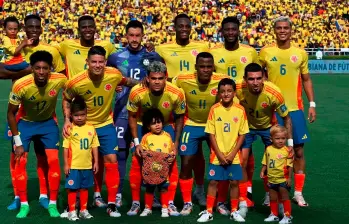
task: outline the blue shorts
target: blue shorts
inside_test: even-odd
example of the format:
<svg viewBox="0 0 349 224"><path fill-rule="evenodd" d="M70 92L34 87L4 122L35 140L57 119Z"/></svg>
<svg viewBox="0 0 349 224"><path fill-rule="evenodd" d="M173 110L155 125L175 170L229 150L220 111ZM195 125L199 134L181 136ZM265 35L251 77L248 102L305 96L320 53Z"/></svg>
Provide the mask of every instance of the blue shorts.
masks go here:
<svg viewBox="0 0 349 224"><path fill-rule="evenodd" d="M209 145L209 138L207 133L205 133L205 127L199 126L195 126L185 125L182 132L180 139L179 155L183 156L187 156L194 155L197 153L199 143L205 140Z"/></svg>
<svg viewBox="0 0 349 224"><path fill-rule="evenodd" d="M15 72L20 71L26 69L29 65L28 63L24 61L24 62L19 63L19 64L6 65L3 67L7 70Z"/></svg>
<svg viewBox="0 0 349 224"><path fill-rule="evenodd" d="M54 119L50 119L46 121L36 122L32 122L21 120L19 120L18 124L18 128L23 146L25 152L29 152L30 145L31 141L37 142L45 149L59 149L59 131L57 123Z"/></svg>
<svg viewBox="0 0 349 224"><path fill-rule="evenodd" d="M169 185L169 180L167 180L157 185L150 184L144 183L142 180L142 187L155 187L159 190L163 189L167 189Z"/></svg>
<svg viewBox="0 0 349 224"><path fill-rule="evenodd" d="M118 147L124 149L128 149L132 140L132 136L130 130L127 119L117 119L115 123L115 128L117 133L118 143Z"/></svg>
<svg viewBox="0 0 349 224"><path fill-rule="evenodd" d="M260 136L265 146L266 147L272 144L271 139L270 132L270 128L266 128L268 129L250 129L250 132L245 135L245 139L242 145L242 149L251 149L254 141L257 140L257 136Z"/></svg>
<svg viewBox="0 0 349 224"><path fill-rule="evenodd" d="M240 164L236 164L226 165L225 166L221 165L215 165L210 163L208 169L207 179L210 180L224 181L225 180L242 180L242 169Z"/></svg>
<svg viewBox="0 0 349 224"><path fill-rule="evenodd" d="M284 183L277 184L269 183L267 184L268 188L276 191L279 192L279 188L282 187L289 191L291 190L291 187L287 186L286 182L282 182Z"/></svg>
<svg viewBox="0 0 349 224"><path fill-rule="evenodd" d="M305 143L309 141L310 140L309 135L308 128L307 130L306 120L304 116L304 112L301 110L296 110L298 111L293 111L289 112L289 116L290 116L292 123L292 127L293 133L292 133L294 144L297 145ZM279 124L284 126L284 123L282 118L276 113L276 115L278 123Z"/></svg>
<svg viewBox="0 0 349 224"><path fill-rule="evenodd" d="M117 135L116 130L113 124L110 124L103 127L97 128L96 127L96 131L99 141L100 144L99 151L103 156L111 154L117 154L118 146L118 140L116 137Z"/></svg>
<svg viewBox="0 0 349 224"><path fill-rule="evenodd" d="M94 184L93 173L92 169L85 170L71 169L69 174L66 178L65 188L68 189L86 189L92 187Z"/></svg>

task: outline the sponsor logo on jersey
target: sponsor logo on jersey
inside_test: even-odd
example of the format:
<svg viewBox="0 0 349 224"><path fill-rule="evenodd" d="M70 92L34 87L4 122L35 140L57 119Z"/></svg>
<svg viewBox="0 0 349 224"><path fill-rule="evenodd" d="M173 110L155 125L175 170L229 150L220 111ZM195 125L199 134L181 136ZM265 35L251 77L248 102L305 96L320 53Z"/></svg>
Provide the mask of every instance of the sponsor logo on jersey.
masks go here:
<svg viewBox="0 0 349 224"><path fill-rule="evenodd" d="M281 111L284 112L288 109L287 108L285 104L283 104L280 108Z"/></svg>
<svg viewBox="0 0 349 224"><path fill-rule="evenodd" d="M106 91L110 91L112 89L112 85L110 84L106 84L105 87L104 87Z"/></svg>
<svg viewBox="0 0 349 224"><path fill-rule="evenodd" d="M73 54L80 55L80 53L81 55L80 50L76 50L76 52L75 50Z"/></svg>
<svg viewBox="0 0 349 224"><path fill-rule="evenodd" d="M180 147L180 149L182 152L186 151L187 148L186 145L182 144Z"/></svg>
<svg viewBox="0 0 349 224"><path fill-rule="evenodd" d="M93 134L90 130L88 133L88 136L92 136Z"/></svg>
<svg viewBox="0 0 349 224"><path fill-rule="evenodd" d="M238 117L235 116L233 119L233 120L236 124L239 120Z"/></svg>
<svg viewBox="0 0 349 224"><path fill-rule="evenodd" d="M241 56L240 58L240 62L244 64L248 63L246 62L248 61L246 56Z"/></svg>
<svg viewBox="0 0 349 224"><path fill-rule="evenodd" d="M221 117L218 117L217 121L222 121Z"/></svg>
<svg viewBox="0 0 349 224"><path fill-rule="evenodd" d="M292 55L290 58L291 62L296 63L298 61L298 57L296 55Z"/></svg>
<svg viewBox="0 0 349 224"><path fill-rule="evenodd" d="M195 90L193 90L189 92L190 94L197 95Z"/></svg>
<svg viewBox="0 0 349 224"><path fill-rule="evenodd" d="M35 96L31 96L29 99L29 101L32 101L36 99Z"/></svg>
<svg viewBox="0 0 349 224"><path fill-rule="evenodd" d="M277 157L277 159L283 159L283 155L282 154L278 154Z"/></svg>
<svg viewBox="0 0 349 224"><path fill-rule="evenodd" d="M224 58L222 58L217 62L220 63L225 63L225 62Z"/></svg>
<svg viewBox="0 0 349 224"><path fill-rule="evenodd" d="M174 52L170 55L173 56L177 56L179 55L175 52Z"/></svg>
<svg viewBox="0 0 349 224"><path fill-rule="evenodd" d="M74 181L73 180L69 180L68 183L69 187L70 186L74 185Z"/></svg>
<svg viewBox="0 0 349 224"><path fill-rule="evenodd" d="M87 91L86 91L85 95L88 95L93 93L89 90Z"/></svg>
<svg viewBox="0 0 349 224"><path fill-rule="evenodd" d="M276 62L277 61L278 61L276 57L274 56L270 61Z"/></svg>
<svg viewBox="0 0 349 224"><path fill-rule="evenodd" d="M168 101L164 101L166 102L163 102L162 107L166 109L168 109L170 107L170 103Z"/></svg>
<svg viewBox="0 0 349 224"><path fill-rule="evenodd" d="M212 96L216 96L218 92L217 88L212 88L214 89L211 89L210 93Z"/></svg>
<svg viewBox="0 0 349 224"><path fill-rule="evenodd" d="M212 168L209 172L210 177L211 176L214 176L215 174L215 172Z"/></svg>
<svg viewBox="0 0 349 224"><path fill-rule="evenodd" d="M191 51L191 54L196 57L199 53L196 49L195 49Z"/></svg>
<svg viewBox="0 0 349 224"><path fill-rule="evenodd" d="M53 90L50 90L48 94L50 97L54 97L56 95L57 91L55 89L51 89Z"/></svg>
<svg viewBox="0 0 349 224"><path fill-rule="evenodd" d="M265 109L269 106L267 102L262 102L261 105L261 107Z"/></svg>

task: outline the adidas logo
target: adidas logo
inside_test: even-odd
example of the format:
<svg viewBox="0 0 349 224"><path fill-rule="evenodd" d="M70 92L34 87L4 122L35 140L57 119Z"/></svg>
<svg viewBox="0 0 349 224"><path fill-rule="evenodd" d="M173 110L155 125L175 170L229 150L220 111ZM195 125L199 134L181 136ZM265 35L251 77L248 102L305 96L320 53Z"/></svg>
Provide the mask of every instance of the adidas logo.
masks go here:
<svg viewBox="0 0 349 224"><path fill-rule="evenodd" d="M123 61L122 65L124 66L128 66L129 62L128 64L128 60L124 60L126 61Z"/></svg>
<svg viewBox="0 0 349 224"><path fill-rule="evenodd" d="M73 54L75 54L80 55L80 53L81 55L80 50L76 50L76 52L75 50Z"/></svg>
<svg viewBox="0 0 349 224"><path fill-rule="evenodd" d="M77 134L79 133L76 133L75 132L74 137L79 135Z"/></svg>
<svg viewBox="0 0 349 224"><path fill-rule="evenodd" d="M176 52L175 52L170 55L172 56L178 56Z"/></svg>
<svg viewBox="0 0 349 224"><path fill-rule="evenodd" d="M190 94L197 95L195 90L191 90L193 91L189 92Z"/></svg>
<svg viewBox="0 0 349 224"><path fill-rule="evenodd" d="M221 117L218 117L217 121L222 121Z"/></svg>
<svg viewBox="0 0 349 224"><path fill-rule="evenodd" d="M225 63L225 62L224 58L221 58L218 63Z"/></svg>
<svg viewBox="0 0 349 224"><path fill-rule="evenodd" d="M154 146L153 142L152 144L151 142L149 145L150 148L150 146Z"/></svg>
<svg viewBox="0 0 349 224"><path fill-rule="evenodd" d="M146 104L142 105L142 107L150 107L150 103L148 101Z"/></svg>
<svg viewBox="0 0 349 224"><path fill-rule="evenodd" d="M276 57L275 56L269 61L274 61L274 62L278 61Z"/></svg>
<svg viewBox="0 0 349 224"><path fill-rule="evenodd" d="M29 101L32 101L36 99L35 96L31 96L29 99Z"/></svg>
<svg viewBox="0 0 349 224"><path fill-rule="evenodd" d="M57 141L56 146L59 146L61 144L58 142Z"/></svg>
<svg viewBox="0 0 349 224"><path fill-rule="evenodd" d="M302 140L303 140L307 139L307 135L305 133L303 137L302 136Z"/></svg>
<svg viewBox="0 0 349 224"><path fill-rule="evenodd" d="M89 95L87 94L91 94L93 93L89 90L84 94Z"/></svg>

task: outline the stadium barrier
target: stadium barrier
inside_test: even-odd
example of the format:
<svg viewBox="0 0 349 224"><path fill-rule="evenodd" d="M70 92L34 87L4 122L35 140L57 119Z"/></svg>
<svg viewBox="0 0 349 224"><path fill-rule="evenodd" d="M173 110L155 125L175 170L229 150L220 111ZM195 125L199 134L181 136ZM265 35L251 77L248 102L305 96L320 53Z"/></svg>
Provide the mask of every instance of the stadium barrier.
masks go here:
<svg viewBox="0 0 349 224"><path fill-rule="evenodd" d="M308 66L309 64L309 70L310 74L349 74L349 60L309 60Z"/></svg>

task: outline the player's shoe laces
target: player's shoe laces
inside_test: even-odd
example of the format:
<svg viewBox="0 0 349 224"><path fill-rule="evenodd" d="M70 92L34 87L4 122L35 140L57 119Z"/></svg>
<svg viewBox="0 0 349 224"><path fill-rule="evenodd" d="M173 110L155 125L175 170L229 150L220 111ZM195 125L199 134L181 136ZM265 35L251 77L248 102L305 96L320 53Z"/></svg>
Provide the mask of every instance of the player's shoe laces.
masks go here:
<svg viewBox="0 0 349 224"><path fill-rule="evenodd" d="M60 217L60 213L58 212L57 205L55 204L50 204L48 207L48 211L50 215L50 217Z"/></svg>
<svg viewBox="0 0 349 224"><path fill-rule="evenodd" d="M69 207L68 206L64 209L63 213L61 213L60 217L63 218L68 218L69 212Z"/></svg>
<svg viewBox="0 0 349 224"><path fill-rule="evenodd" d="M49 201L47 197L43 197L39 198L39 203L43 208L48 209L49 203Z"/></svg>
<svg viewBox="0 0 349 224"><path fill-rule="evenodd" d="M290 217L284 216L283 219L278 223L281 224L291 224L292 222Z"/></svg>
<svg viewBox="0 0 349 224"><path fill-rule="evenodd" d="M298 205L302 207L306 207L310 205L305 201L305 200L302 194L303 193L295 193L293 199Z"/></svg>
<svg viewBox="0 0 349 224"><path fill-rule="evenodd" d="M269 218L264 219L264 222L278 222L279 220L279 218L272 213L267 217Z"/></svg>
<svg viewBox="0 0 349 224"><path fill-rule="evenodd" d="M169 215L172 216L180 216L180 213L178 211L176 206L172 203L170 203L168 207Z"/></svg>
<svg viewBox="0 0 349 224"><path fill-rule="evenodd" d="M264 201L262 205L266 206L270 206L270 199L269 192L266 192L265 195Z"/></svg>
<svg viewBox="0 0 349 224"><path fill-rule="evenodd" d="M168 208L162 208L161 211L161 216L162 218L166 218L169 217L169 212Z"/></svg>
<svg viewBox="0 0 349 224"><path fill-rule="evenodd" d="M9 210L16 210L20 209L21 205L20 203L20 199L19 198L15 198L11 204L6 208Z"/></svg>
<svg viewBox="0 0 349 224"><path fill-rule="evenodd" d="M100 208L106 208L108 206L104 201L102 198L103 197L97 196L99 197L95 197L94 200L93 205Z"/></svg>
<svg viewBox="0 0 349 224"><path fill-rule="evenodd" d="M206 206L206 195L204 191L200 192L194 192L193 196L194 200L196 200L200 206Z"/></svg>
<svg viewBox="0 0 349 224"><path fill-rule="evenodd" d="M148 209L150 208L145 208L141 214L140 213L140 217L144 217L148 216L152 214L152 210Z"/></svg>
<svg viewBox="0 0 349 224"><path fill-rule="evenodd" d="M121 194L117 194L116 197L116 207L119 208L122 206L122 195Z"/></svg>
<svg viewBox="0 0 349 224"><path fill-rule="evenodd" d="M190 201L189 203L185 203L183 208L181 212L179 213L183 216L187 216L190 215L191 211L192 213L193 207L193 205Z"/></svg>
<svg viewBox="0 0 349 224"><path fill-rule="evenodd" d="M230 212L226 206L223 202L219 202L217 205L217 211L222 215L227 216L231 213Z"/></svg>
<svg viewBox="0 0 349 224"><path fill-rule="evenodd" d="M16 218L26 218L30 211L29 205L22 205L20 206L20 210L19 212L16 216Z"/></svg>
<svg viewBox="0 0 349 224"><path fill-rule="evenodd" d="M84 219L90 219L94 217L89 213L87 209L84 210L79 212L79 218Z"/></svg>
<svg viewBox="0 0 349 224"><path fill-rule="evenodd" d="M230 219L235 221L238 222L245 222L245 219L236 211L232 212L231 211L230 218Z"/></svg>
<svg viewBox="0 0 349 224"><path fill-rule="evenodd" d="M197 219L197 222L204 223L204 222L208 222L213 220L213 215L206 210L205 210L200 213L199 214L200 218L199 216L199 219Z"/></svg>
<svg viewBox="0 0 349 224"><path fill-rule="evenodd" d="M138 214L140 210L140 204L138 203L132 203L132 205L130 209L127 213L128 216L134 216Z"/></svg>
<svg viewBox="0 0 349 224"><path fill-rule="evenodd" d="M108 204L107 209L107 213L108 213L110 217L121 217L121 215L118 211L115 204Z"/></svg>
<svg viewBox="0 0 349 224"><path fill-rule="evenodd" d="M72 221L76 221L79 220L78 215L77 217L77 212L75 211L70 212L68 214L68 218L67 216L68 220Z"/></svg>
<svg viewBox="0 0 349 224"><path fill-rule="evenodd" d="M159 200L154 196L153 204L152 207L155 208L162 208L162 206Z"/></svg>

